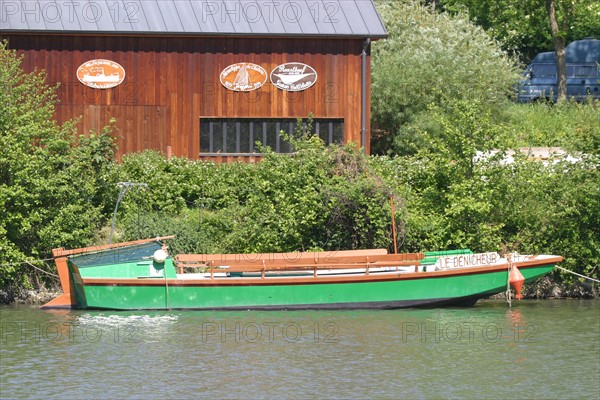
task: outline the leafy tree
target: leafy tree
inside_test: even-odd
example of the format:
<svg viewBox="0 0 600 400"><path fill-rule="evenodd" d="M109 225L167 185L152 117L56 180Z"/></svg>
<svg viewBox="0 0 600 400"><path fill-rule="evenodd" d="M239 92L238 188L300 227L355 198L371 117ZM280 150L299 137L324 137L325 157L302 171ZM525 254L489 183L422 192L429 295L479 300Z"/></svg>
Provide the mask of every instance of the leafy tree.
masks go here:
<svg viewBox="0 0 600 400"><path fill-rule="evenodd" d="M372 148L374 153L403 154L413 154L428 144L419 132L435 128L426 108L431 104L441 104L454 99L473 99L492 108L502 104L511 94L518 78L518 74L513 62L499 47L497 43L479 27L473 24L466 15L460 14L455 16L437 11L410 1L378 1L376 5L389 32L389 39L373 43L372 102Z"/></svg>
<svg viewBox="0 0 600 400"><path fill-rule="evenodd" d="M530 0L440 0L440 8L452 13L461 13L466 11L472 20L500 42L505 50L520 56L523 62L528 62L533 56L542 51L547 51L554 48L546 2ZM568 43L572 41L589 37L600 38L600 3L594 0L577 0L571 1L557 0L555 5L557 24L560 28L560 36Z"/></svg>
<svg viewBox="0 0 600 400"><path fill-rule="evenodd" d="M0 285L29 284L29 277L38 278L19 263L26 259L36 259L48 257L53 247L78 247L91 241L103 220L102 190L105 186L107 171L114 157L115 142L110 134L110 128L100 133L77 139L75 132L76 121L69 121L60 127L52 118L57 100L54 87L46 86L44 72L25 73L21 67L22 58L17 56L16 52L8 49L5 41L0 46L0 80L2 87L0 94L0 206L4 210L0 215Z"/></svg>

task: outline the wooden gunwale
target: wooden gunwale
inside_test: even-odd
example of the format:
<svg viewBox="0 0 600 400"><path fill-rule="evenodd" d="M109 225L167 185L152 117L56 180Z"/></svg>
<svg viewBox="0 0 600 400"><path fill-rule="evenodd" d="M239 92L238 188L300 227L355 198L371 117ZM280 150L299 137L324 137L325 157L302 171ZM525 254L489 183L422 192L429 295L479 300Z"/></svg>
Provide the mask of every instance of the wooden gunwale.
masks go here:
<svg viewBox="0 0 600 400"><path fill-rule="evenodd" d="M52 249L52 253L55 258L79 254L96 252L101 251L124 247L135 245L139 245L153 242L158 241L173 239L177 236L173 235L171 236L166 236L149 239L145 239L133 241L116 243L112 244L96 246L74 249L66 250L63 248Z"/></svg>
<svg viewBox="0 0 600 400"><path fill-rule="evenodd" d="M190 262L205 263L210 261L219 262L231 262L236 261L259 262L263 260L287 260L291 262L307 259L329 259L337 257L350 256L369 256L388 255L387 249L367 249L365 250L339 250L316 252L298 252L276 253L260 253L238 254L179 254L174 258L179 262Z"/></svg>
<svg viewBox="0 0 600 400"><path fill-rule="evenodd" d="M419 261L392 261L390 262L380 262L372 263L368 262L344 263L337 263L293 264L264 264L247 264L228 266L210 266L202 265L184 266L187 267L206 267L208 271L221 272L247 272L276 271L292 271L334 269L359 269L381 267L389 267L412 266L419 265Z"/></svg>
<svg viewBox="0 0 600 400"><path fill-rule="evenodd" d="M205 263L177 263L178 266L187 267L204 267L208 268L229 267L238 267L242 268L247 267L251 268L265 265L271 268L292 268L296 267L305 268L310 268L316 266L357 266L369 264L402 265L414 265L424 258L424 254L421 253L417 254L380 255L372 256L354 256L319 258L304 258L295 260L279 259L260 259L255 261L243 260L234 260L224 261L212 260Z"/></svg>

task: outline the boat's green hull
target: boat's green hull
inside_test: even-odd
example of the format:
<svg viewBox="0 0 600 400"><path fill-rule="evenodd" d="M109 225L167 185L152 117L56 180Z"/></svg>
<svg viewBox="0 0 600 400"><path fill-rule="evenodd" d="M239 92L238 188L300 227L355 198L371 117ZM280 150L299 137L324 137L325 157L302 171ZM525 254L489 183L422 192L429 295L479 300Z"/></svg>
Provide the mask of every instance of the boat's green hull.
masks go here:
<svg viewBox="0 0 600 400"><path fill-rule="evenodd" d="M140 309L327 309L394 308L472 304L480 299L506 290L508 273L506 269L495 271L446 275L437 275L429 273L412 274L408 277L367 281L351 281L328 283L319 283L319 277L312 283L269 284L264 282L257 284L235 283L247 278L220 278L221 284L210 284L174 279L140 279L132 283L132 279L125 279L120 284L118 279L108 282L97 283L78 276L73 277L77 307L82 308L131 310ZM522 267L521 271L527 282L532 281L552 270L555 264Z"/></svg>

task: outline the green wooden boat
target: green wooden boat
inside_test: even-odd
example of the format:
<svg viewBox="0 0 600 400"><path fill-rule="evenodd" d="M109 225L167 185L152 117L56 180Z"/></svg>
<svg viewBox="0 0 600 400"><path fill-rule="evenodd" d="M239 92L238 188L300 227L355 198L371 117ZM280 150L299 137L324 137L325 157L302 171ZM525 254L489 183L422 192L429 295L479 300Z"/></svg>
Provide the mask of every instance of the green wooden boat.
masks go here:
<svg viewBox="0 0 600 400"><path fill-rule="evenodd" d="M525 282L530 282L551 271L556 263L562 261L562 257L547 255L526 256L513 254L502 258L496 253L473 254L467 250L403 254L389 254L381 249L352 251L221 255L185 254L174 257L168 254L164 241L171 237L167 237L71 250L57 249L53 251L64 293L42 307L49 308L107 309L118 310L161 309L246 310L326 309L388 309L414 307L462 306L474 305L478 299L506 291L510 270L519 270Z"/></svg>

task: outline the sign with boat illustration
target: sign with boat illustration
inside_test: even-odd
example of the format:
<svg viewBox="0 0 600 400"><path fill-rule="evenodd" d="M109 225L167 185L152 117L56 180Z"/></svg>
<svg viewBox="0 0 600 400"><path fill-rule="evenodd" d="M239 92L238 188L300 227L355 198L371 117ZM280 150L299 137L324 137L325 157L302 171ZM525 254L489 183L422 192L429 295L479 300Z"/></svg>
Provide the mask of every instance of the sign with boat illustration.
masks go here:
<svg viewBox="0 0 600 400"><path fill-rule="evenodd" d="M122 83L125 78L125 69L119 64L113 61L104 59L94 59L84 63L77 69L77 77L81 83L89 87L97 89L107 89L115 87Z"/></svg>
<svg viewBox="0 0 600 400"><path fill-rule="evenodd" d="M310 66L302 63L294 62L278 65L270 74L270 79L274 86L285 91L302 91L308 89L316 83L317 79L317 72Z"/></svg>
<svg viewBox="0 0 600 400"><path fill-rule="evenodd" d="M220 81L225 88L234 91L242 92L256 90L263 86L267 79L267 73L265 69L257 64L249 63L237 63L228 66L220 73Z"/></svg>

